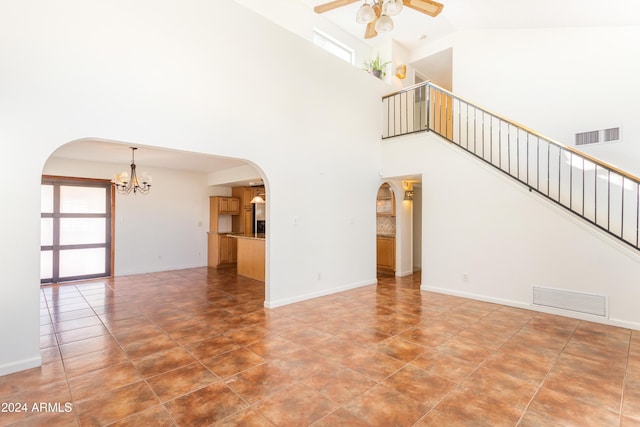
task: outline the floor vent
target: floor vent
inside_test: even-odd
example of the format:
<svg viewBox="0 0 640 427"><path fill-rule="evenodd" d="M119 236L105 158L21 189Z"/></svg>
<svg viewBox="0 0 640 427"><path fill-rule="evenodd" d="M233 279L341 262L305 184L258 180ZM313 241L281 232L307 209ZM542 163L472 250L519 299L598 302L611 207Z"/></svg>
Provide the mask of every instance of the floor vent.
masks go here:
<svg viewBox="0 0 640 427"><path fill-rule="evenodd" d="M569 291L533 286L532 303L536 305L566 310L599 316L606 317L608 303L607 296Z"/></svg>

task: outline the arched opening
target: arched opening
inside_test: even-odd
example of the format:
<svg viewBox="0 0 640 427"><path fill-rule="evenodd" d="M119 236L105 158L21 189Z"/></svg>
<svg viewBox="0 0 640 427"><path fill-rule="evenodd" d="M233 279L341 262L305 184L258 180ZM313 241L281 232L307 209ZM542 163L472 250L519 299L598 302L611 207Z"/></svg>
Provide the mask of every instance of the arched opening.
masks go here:
<svg viewBox="0 0 640 427"><path fill-rule="evenodd" d="M396 270L396 200L395 193L390 183L385 182L379 186L376 198L376 258L377 274L395 275Z"/></svg>
<svg viewBox="0 0 640 427"><path fill-rule="evenodd" d="M114 199L112 240L113 268L111 275L115 277L168 271L199 267L225 267L235 272L237 254L229 254L233 261L225 265L211 265L211 233L240 234L254 234L254 230L235 229L235 224L254 224L254 210L249 211L250 218L237 219L246 211L215 212L216 228L212 230L212 198L233 198L240 188L260 188L265 208L261 221L263 244L262 265L265 301L269 300L267 255L268 247L269 183L261 169L247 160L106 140L94 139L82 139L65 144L52 153L44 165L43 175L87 179L111 180L114 175L130 168L131 154L130 147L136 146L135 162L137 171L152 176L151 191L147 194L116 195ZM238 250L235 244L228 250Z"/></svg>
<svg viewBox="0 0 640 427"><path fill-rule="evenodd" d="M378 275L409 276L422 270L422 195L421 176L404 176L385 180L380 186L377 193L376 208L376 262Z"/></svg>

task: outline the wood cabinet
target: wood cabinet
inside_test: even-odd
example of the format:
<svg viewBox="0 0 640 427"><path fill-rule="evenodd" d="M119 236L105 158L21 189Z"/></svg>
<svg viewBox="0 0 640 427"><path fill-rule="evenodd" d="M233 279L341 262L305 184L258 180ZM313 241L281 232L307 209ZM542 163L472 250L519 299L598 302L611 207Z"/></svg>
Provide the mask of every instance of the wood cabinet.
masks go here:
<svg viewBox="0 0 640 427"><path fill-rule="evenodd" d="M208 266L217 268L225 266L230 266L237 262L237 239L231 237L225 234L209 233L208 238Z"/></svg>
<svg viewBox="0 0 640 427"><path fill-rule="evenodd" d="M238 250L237 271L238 275L265 282L265 239L246 237L233 238L238 241Z"/></svg>
<svg viewBox="0 0 640 427"><path fill-rule="evenodd" d="M240 199L235 197L227 197L215 196L210 198L211 202L210 209L211 207L211 212L216 212L220 215L238 215L240 212Z"/></svg>
<svg viewBox="0 0 640 427"><path fill-rule="evenodd" d="M253 216L253 205L251 201L256 195L260 195L265 199L265 190L263 186L257 187L242 186L232 188L232 196L239 199L239 215L232 218L232 229L234 233L240 233L246 235L251 235L253 232L254 223Z"/></svg>
<svg viewBox="0 0 640 427"><path fill-rule="evenodd" d="M222 215L226 214L229 215L238 215L240 212L240 199L233 197L219 197L218 213Z"/></svg>
<svg viewBox="0 0 640 427"><path fill-rule="evenodd" d="M210 199L210 222L209 231L214 232L219 232L219 217L222 215L240 215L240 199L233 197L212 196ZM226 232L230 230L222 230Z"/></svg>
<svg viewBox="0 0 640 427"><path fill-rule="evenodd" d="M389 272L395 272L395 237L388 237L378 236L377 239L376 249L377 263L377 268L382 271Z"/></svg>

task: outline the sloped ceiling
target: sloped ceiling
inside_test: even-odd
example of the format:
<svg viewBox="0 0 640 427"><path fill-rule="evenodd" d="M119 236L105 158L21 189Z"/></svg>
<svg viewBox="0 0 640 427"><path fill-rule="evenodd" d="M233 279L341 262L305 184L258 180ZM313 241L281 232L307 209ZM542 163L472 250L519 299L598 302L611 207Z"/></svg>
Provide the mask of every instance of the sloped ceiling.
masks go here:
<svg viewBox="0 0 640 427"><path fill-rule="evenodd" d="M640 25L640 3L636 0L450 0L437 0L444 4L441 14L434 18L406 8L394 18L395 28L392 32L371 39L367 42L373 46L392 38L411 51L423 44L456 31L480 29L533 28L613 26ZM363 1L359 1L350 5L337 8L322 15L346 31L363 39L364 26L355 22L355 15ZM307 5L310 9L331 0L299 0Z"/></svg>

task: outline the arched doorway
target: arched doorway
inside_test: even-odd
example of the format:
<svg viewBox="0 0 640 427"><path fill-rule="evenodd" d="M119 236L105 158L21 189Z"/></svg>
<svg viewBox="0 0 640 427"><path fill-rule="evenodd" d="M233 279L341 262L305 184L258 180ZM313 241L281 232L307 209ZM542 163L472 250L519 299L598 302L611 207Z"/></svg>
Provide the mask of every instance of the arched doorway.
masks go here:
<svg viewBox="0 0 640 427"><path fill-rule="evenodd" d="M383 182L378 189L376 204L376 262L378 274L390 274L401 277L411 275L422 269L422 192L421 177L413 175L387 179Z"/></svg>
<svg viewBox="0 0 640 427"><path fill-rule="evenodd" d="M395 275L396 269L396 200L395 193L390 183L385 182L378 189L376 200L376 259L377 273Z"/></svg>
<svg viewBox="0 0 640 427"><path fill-rule="evenodd" d="M114 268L111 274L118 276L174 270L208 265L208 236L210 225L210 196L233 196L232 189L259 181L262 189L267 188L265 199L269 200L268 182L261 169L246 160L149 146L137 145L135 161L139 172L145 172L152 176L152 189L148 195L136 195L118 196L114 216ZM96 139L83 139L67 143L52 153L43 168L43 174L109 180L117 173L127 169L131 160L129 147L133 144ZM268 274L265 278L265 300L269 299ZM230 215L228 220L229 232L232 228Z"/></svg>

